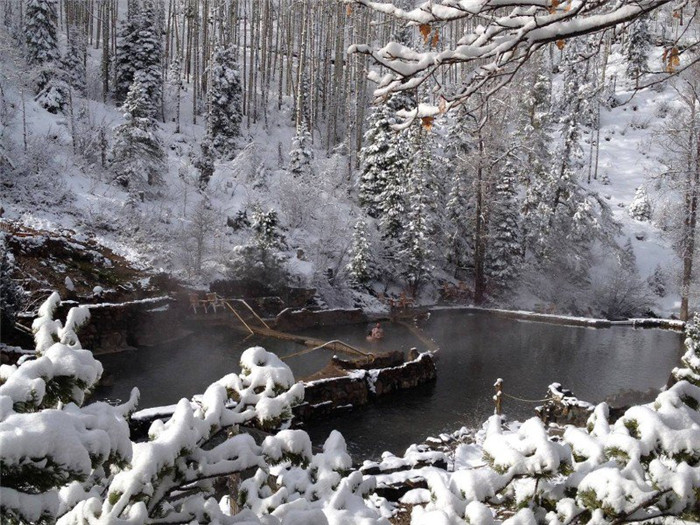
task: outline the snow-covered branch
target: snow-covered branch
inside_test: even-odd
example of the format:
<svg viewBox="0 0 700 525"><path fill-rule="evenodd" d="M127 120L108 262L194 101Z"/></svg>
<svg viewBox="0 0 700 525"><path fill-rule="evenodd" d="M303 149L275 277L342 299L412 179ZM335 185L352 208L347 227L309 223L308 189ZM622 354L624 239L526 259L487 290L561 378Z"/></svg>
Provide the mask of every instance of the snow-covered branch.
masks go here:
<svg viewBox="0 0 700 525"><path fill-rule="evenodd" d="M388 73L382 74L372 71L369 78L379 84L374 95L381 100L395 92L414 89L433 77L438 70L460 64L467 67L461 85L449 92L438 86L442 99L438 107L423 106L405 117L428 117L459 104L475 93L489 91L491 84L507 83L518 68L538 49L546 44L555 42L562 48L568 39L598 32L629 22L644 14L669 4L671 0L608 1L570 0L444 0L440 2L429 1L411 10L404 10L389 2L385 3L366 0L344 0L347 4L365 7L417 27L423 37L424 50L419 51L393 41L381 47L365 44L354 44L349 51L368 55ZM448 24L467 23L462 37L454 43L447 42L444 49L438 50L444 41Z"/></svg>

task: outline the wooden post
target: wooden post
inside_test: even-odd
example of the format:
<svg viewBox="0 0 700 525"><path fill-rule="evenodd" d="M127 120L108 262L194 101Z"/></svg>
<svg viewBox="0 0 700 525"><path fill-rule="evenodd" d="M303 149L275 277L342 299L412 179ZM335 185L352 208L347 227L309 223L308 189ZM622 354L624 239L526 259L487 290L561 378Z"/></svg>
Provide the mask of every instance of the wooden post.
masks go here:
<svg viewBox="0 0 700 525"><path fill-rule="evenodd" d="M494 387L496 391L495 395L493 397L495 404L495 414L500 416L502 413L502 401L503 385L503 381L500 377L495 381Z"/></svg>

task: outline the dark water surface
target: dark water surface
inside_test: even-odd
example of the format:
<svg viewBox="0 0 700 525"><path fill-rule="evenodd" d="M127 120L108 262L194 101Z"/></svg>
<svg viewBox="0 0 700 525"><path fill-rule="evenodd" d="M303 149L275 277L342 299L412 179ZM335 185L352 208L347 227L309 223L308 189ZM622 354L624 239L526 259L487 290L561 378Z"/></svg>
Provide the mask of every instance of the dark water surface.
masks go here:
<svg viewBox="0 0 700 525"><path fill-rule="evenodd" d="M482 314L440 312L421 324L422 330L439 345L437 381L410 391L390 395L371 405L313 425L308 430L315 444L321 444L334 427L342 432L355 459L375 457L385 450L400 454L410 444L439 433L455 430L463 425L476 426L493 412L493 383L499 377L503 378L506 392L521 398L538 399L543 397L549 384L557 380L587 402L599 402L627 391L642 392L662 387L681 356L682 335L668 331L622 327L594 329L515 321ZM258 338L241 341L241 334L217 331L198 335L172 345L98 357L104 364L106 374L114 376L114 386L100 388L98 397L125 398L133 385L141 390L141 408L169 404L203 391L211 382L228 373L239 371L238 360L243 350L256 344L285 357L303 348L293 343ZM340 327L308 330L303 334L326 340L337 339L366 348L373 346L365 340L367 326ZM373 347L379 350L425 348L411 332L402 325L384 324L386 339ZM311 374L328 362L331 352L320 350L286 360L298 379ZM514 419L531 418L533 405L505 399L504 412Z"/></svg>

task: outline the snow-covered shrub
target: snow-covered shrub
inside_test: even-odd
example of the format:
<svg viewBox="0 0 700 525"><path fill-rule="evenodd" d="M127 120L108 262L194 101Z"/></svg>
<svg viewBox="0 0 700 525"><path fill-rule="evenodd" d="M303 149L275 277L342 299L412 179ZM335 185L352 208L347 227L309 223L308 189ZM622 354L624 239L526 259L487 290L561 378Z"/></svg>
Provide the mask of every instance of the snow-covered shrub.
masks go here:
<svg viewBox="0 0 700 525"><path fill-rule="evenodd" d="M697 386L700 386L700 353L697 351L700 350L700 315L696 312L686 325L686 341L685 339L686 352L682 358L683 367L678 367L673 370L673 375L676 380L681 381L687 381Z"/></svg>
<svg viewBox="0 0 700 525"><path fill-rule="evenodd" d="M21 522L51 521L67 504L67 500L86 493L95 483L95 476L104 476L110 465L122 465L131 459L131 443L128 438L129 432L124 416L132 409L138 396L136 391L128 403L117 407L100 402L82 408L85 397L96 384L102 373L102 367L89 350L82 350L75 331L88 320L89 314L86 308L71 308L64 324L52 317L61 300L55 292L41 307L32 327L35 333L37 359L10 366L0 365L0 438L2 479L0 483L0 509L7 520Z"/></svg>
<svg viewBox="0 0 700 525"><path fill-rule="evenodd" d="M219 213L215 210L207 199L201 199L193 208L186 219L178 238L181 259L190 275L201 276L203 272L204 266L211 256L213 245L212 239L219 229L221 218Z"/></svg>
<svg viewBox="0 0 700 525"><path fill-rule="evenodd" d="M231 279L263 284L271 292L288 281L288 275L283 265L284 259L281 255L274 253L255 244L235 246L231 252L227 261L227 277Z"/></svg>
<svg viewBox="0 0 700 525"><path fill-rule="evenodd" d="M616 266L600 274L593 283L592 287L595 304L598 311L608 319L616 319L637 317L647 313L652 309L653 305L652 295L646 283L639 275L636 266Z"/></svg>
<svg viewBox="0 0 700 525"><path fill-rule="evenodd" d="M0 469L0 512L9 523L44 522L79 523L181 521L233 523L234 519L223 511L215 499L212 480L255 467L268 471L266 459L278 464L296 456L302 465L312 464L317 482L328 477L327 471L337 472L324 486L333 493L351 462L340 437L330 438L325 451L312 459L309 437L303 431L286 431L268 438L260 448L248 434L237 434L238 425L255 423L267 428L284 423L291 413L291 407L303 400L303 384L295 383L291 371L278 357L258 347L246 350L241 357L242 373L225 376L192 401L181 400L168 422L157 420L150 426L148 442L132 443L126 418L135 409L139 390L133 389L130 400L119 407L100 402L83 406L83 400L102 374L102 367L89 351L81 349L75 330L89 318L87 308L72 308L64 324L52 317L61 300L55 292L42 306L33 325L38 358L16 366L0 366ZM307 502L302 506L323 516L320 503L313 510ZM297 504L287 511L306 512ZM253 514L249 523L260 523ZM312 483L298 484L304 490Z"/></svg>

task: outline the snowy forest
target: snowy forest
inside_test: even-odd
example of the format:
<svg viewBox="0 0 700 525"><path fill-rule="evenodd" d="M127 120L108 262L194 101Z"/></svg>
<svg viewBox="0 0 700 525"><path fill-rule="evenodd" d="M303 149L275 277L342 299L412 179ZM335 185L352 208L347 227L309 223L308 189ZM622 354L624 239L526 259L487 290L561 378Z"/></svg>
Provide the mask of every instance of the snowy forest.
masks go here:
<svg viewBox="0 0 700 525"><path fill-rule="evenodd" d="M35 352L0 368L0 521L10 523L452 524L697 523L700 519L700 328L696 233L700 177L700 27L697 0L429 0L3 0L0 4L0 301L3 329L31 311ZM148 274L166 275L198 291L226 278L258 283L269 291L291 286L313 290L314 308L385 312L389 305L466 305L613 320L657 317L685 321L685 356L653 403L634 406L614 418L606 402L591 407L587 425L550 430L537 417L518 424L494 414L480 429L456 431L441 450L412 445L403 457L383 456L373 474L353 466L341 433L333 432L321 449L313 447L306 431L289 428L292 407L304 401L304 386L275 354L254 346L241 355L241 374L230 372L191 400L181 399L168 421L154 421L144 442L130 436L129 419L138 406L138 388L120 405L89 399L104 372L101 363L79 343L78 331L89 322L89 309L75 306L57 320L61 297L24 269L8 246L24 230L60 232L77 244L89 238ZM394 502L377 493L399 464L424 481ZM60 294L76 290L63 269L45 261L39 273L60 275ZM261 443L245 431L249 425L270 433ZM98 298L105 282L80 283Z"/></svg>

